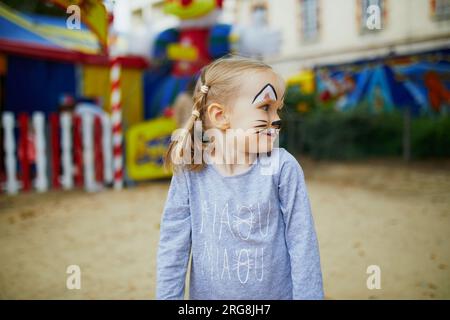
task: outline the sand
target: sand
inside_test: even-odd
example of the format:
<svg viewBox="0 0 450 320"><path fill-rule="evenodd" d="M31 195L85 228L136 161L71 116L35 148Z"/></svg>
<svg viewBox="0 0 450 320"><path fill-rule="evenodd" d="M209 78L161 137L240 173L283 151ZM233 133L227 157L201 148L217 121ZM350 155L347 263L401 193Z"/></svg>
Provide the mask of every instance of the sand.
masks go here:
<svg viewBox="0 0 450 320"><path fill-rule="evenodd" d="M449 162L433 162L405 165L400 161L388 160L359 163L316 162L300 158L306 176L320 247L326 299L450 299L450 169ZM0 195L0 299L153 299L155 295L156 254L159 237L159 222L169 186L169 180L141 184L122 191L107 190L92 195L81 191L53 191L43 194L31 193L14 196ZM81 290L69 290L66 286L68 265L78 265L81 270ZM381 271L381 289L369 290L365 284L368 276L366 272L368 265L378 265Z"/></svg>

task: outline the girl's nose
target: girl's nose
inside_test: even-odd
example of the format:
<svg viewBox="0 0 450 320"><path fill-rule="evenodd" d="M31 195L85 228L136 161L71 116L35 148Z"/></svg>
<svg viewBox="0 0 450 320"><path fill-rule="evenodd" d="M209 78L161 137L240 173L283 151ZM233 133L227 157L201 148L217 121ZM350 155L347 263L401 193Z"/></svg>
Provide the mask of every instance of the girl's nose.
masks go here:
<svg viewBox="0 0 450 320"><path fill-rule="evenodd" d="M282 124L281 119L274 121L271 123L271 126L275 128L280 129Z"/></svg>

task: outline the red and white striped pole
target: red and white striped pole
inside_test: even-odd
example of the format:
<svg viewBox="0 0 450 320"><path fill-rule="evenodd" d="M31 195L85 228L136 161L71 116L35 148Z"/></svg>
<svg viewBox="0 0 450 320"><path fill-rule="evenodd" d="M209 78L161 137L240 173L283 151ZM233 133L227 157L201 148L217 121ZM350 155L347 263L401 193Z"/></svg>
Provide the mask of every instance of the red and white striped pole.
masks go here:
<svg viewBox="0 0 450 320"><path fill-rule="evenodd" d="M21 174L22 186L23 190L28 191L31 189L30 160L29 158L30 154L29 149L29 129L28 131L29 118L26 113L20 113L18 117L18 121L20 133L19 148L19 158L21 170Z"/></svg>
<svg viewBox="0 0 450 320"><path fill-rule="evenodd" d="M111 103L112 125L112 133L113 155L114 181L114 188L118 190L122 189L123 183L123 167L122 144L123 137L122 134L122 121L121 98L120 80L121 72L121 64L119 58L114 58L112 62L110 77L111 83Z"/></svg>
<svg viewBox="0 0 450 320"><path fill-rule="evenodd" d="M94 135L94 165L95 179L98 184L103 184L104 176L103 160L103 156L102 139L103 141L102 132L102 124L100 115L96 115L94 118L94 131L93 129Z"/></svg>
<svg viewBox="0 0 450 320"><path fill-rule="evenodd" d="M83 184L83 157L82 134L82 121L80 115L75 114L73 120L73 129L74 161L74 175L75 185L80 188Z"/></svg>

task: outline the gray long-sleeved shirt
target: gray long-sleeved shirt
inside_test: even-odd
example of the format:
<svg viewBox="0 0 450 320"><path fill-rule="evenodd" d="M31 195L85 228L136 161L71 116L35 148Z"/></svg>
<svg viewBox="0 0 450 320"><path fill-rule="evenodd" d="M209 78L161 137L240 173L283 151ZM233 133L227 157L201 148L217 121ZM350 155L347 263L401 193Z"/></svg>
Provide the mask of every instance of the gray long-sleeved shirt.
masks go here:
<svg viewBox="0 0 450 320"><path fill-rule="evenodd" d="M188 261L192 249L189 298L206 300L221 299L283 299L323 299L323 288L318 243L302 168L294 157L283 148L274 148L270 157L266 155L259 157L246 172L232 176L223 176L213 164L208 164L202 171L196 172L184 170L173 175L161 220L160 240L157 257L157 299L183 299Z"/></svg>

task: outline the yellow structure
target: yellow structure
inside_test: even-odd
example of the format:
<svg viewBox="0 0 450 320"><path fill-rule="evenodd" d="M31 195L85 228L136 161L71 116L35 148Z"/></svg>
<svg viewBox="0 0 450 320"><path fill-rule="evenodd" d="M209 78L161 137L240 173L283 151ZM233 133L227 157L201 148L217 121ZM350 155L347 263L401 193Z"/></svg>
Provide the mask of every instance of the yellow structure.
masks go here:
<svg viewBox="0 0 450 320"><path fill-rule="evenodd" d="M137 181L142 180L170 177L173 173L170 171L166 171L163 166L163 158L170 142L172 132L176 129L176 123L173 118L159 117L159 118L145 122L140 123L133 126L128 129L126 135L126 161L128 176L132 179Z"/></svg>
<svg viewBox="0 0 450 320"><path fill-rule="evenodd" d="M125 127L128 127L143 121L143 104L142 71L141 69L129 68L123 68L121 74L121 90L122 112L122 117ZM110 113L110 93L111 89L110 76L110 70L108 66L88 65L84 65L82 72L83 73L82 90L83 96L90 97L101 97L106 111Z"/></svg>
<svg viewBox="0 0 450 320"><path fill-rule="evenodd" d="M313 94L315 89L315 76L313 70L304 70L300 72L289 78L288 77L287 84L289 86L299 86L300 92L306 95L309 94Z"/></svg>

